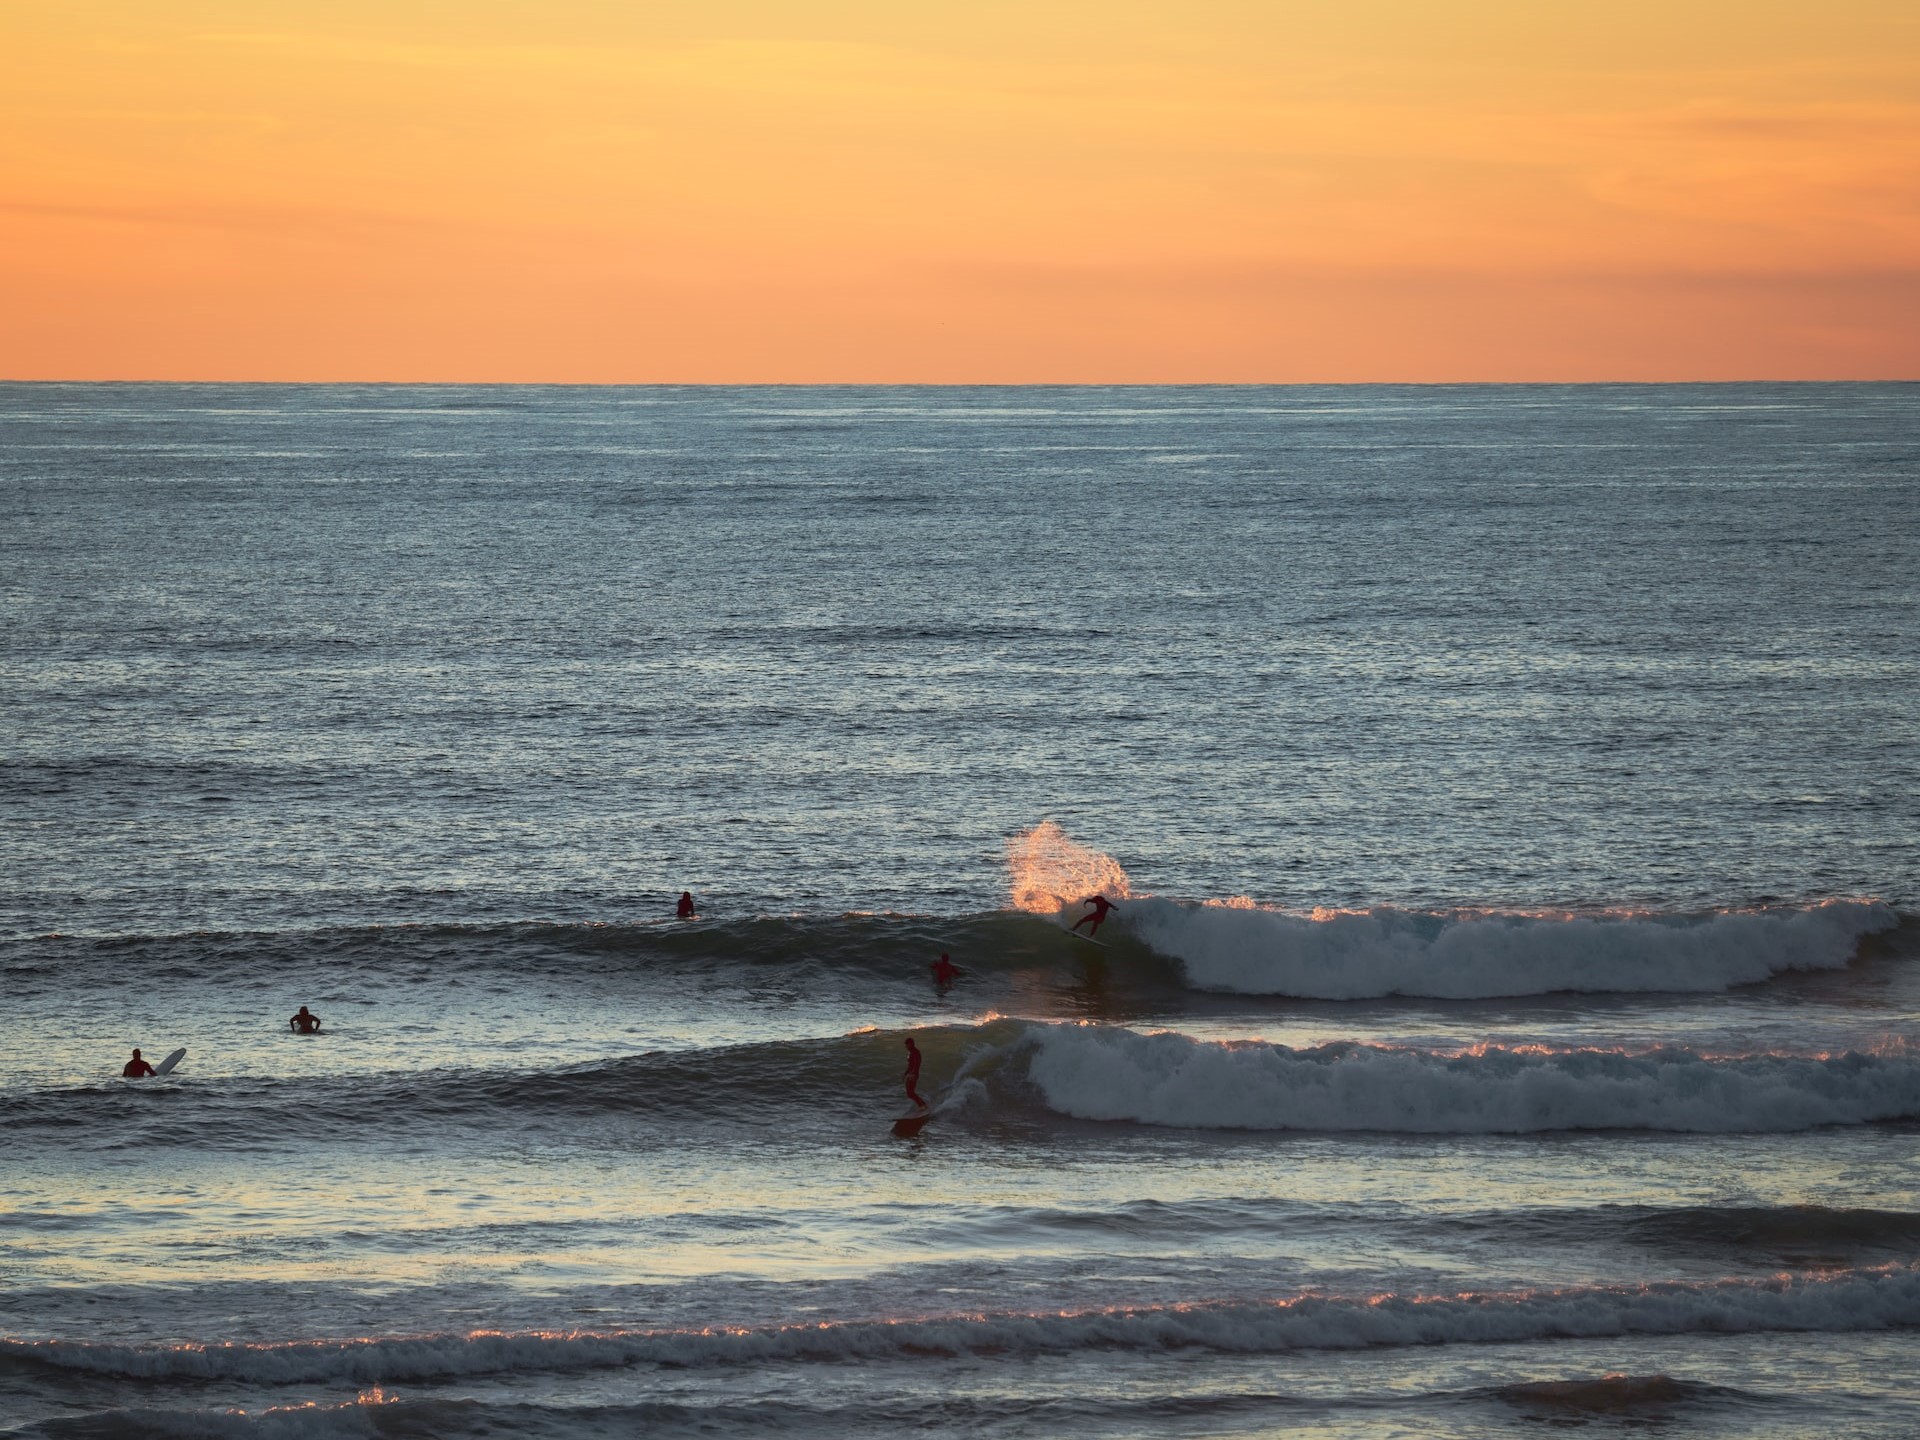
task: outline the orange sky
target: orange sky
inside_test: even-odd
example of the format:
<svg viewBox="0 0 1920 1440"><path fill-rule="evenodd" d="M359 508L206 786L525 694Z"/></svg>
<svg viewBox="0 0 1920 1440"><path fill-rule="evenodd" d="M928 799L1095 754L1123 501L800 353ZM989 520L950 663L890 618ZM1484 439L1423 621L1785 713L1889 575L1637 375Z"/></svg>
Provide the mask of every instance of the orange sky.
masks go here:
<svg viewBox="0 0 1920 1440"><path fill-rule="evenodd" d="M0 8L0 377L625 381L1257 381L1920 378L1920 5L1911 0L1338 0L1275 0L731 3L727 0L65 0Z"/></svg>

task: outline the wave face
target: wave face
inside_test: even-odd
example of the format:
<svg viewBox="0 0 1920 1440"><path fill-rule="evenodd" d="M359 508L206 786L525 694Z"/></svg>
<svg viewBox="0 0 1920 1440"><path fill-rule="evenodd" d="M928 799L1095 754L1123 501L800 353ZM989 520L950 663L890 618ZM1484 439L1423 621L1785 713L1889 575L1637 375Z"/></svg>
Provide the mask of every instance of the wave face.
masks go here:
<svg viewBox="0 0 1920 1440"><path fill-rule="evenodd" d="M1541 995L1559 992L1717 992L1789 972L1841 968L1852 960L1862 937L1893 928L1899 919L1889 906L1876 902L1832 901L1805 908L1718 912L1692 917L1611 916L1573 917L1375 910L1314 915L1148 899L1126 903L1122 915L1131 932L1155 950L1179 961L1191 986L1208 991L1335 1000L1397 996L1461 999Z"/></svg>
<svg viewBox="0 0 1920 1440"><path fill-rule="evenodd" d="M1115 1027L1054 1026L1041 1029L1029 1073L1051 1109L1076 1118L1199 1128L1512 1134L1574 1129L1630 1129L1695 1132L1777 1132L1920 1117L1920 1063L1903 1057L1867 1054L1715 1056L1677 1046L1638 1053L1584 1048L1480 1047L1462 1052L1342 1043L1302 1049L1261 1042L1207 1042L1176 1033L1145 1034Z"/></svg>
<svg viewBox="0 0 1920 1440"><path fill-rule="evenodd" d="M347 1381L373 1385L479 1375L653 1365L684 1367L1118 1349L1198 1349L1234 1353L1517 1342L1549 1338L1781 1331L1864 1331L1920 1324L1920 1267L1891 1266L1825 1276L1442 1294L1388 1293L1360 1297L1311 1293L1278 1300L1098 1308L1062 1313L999 1313L689 1330L495 1332L260 1344L113 1345L70 1341L0 1340L0 1365L143 1380L224 1380L279 1384Z"/></svg>
<svg viewBox="0 0 1920 1440"><path fill-rule="evenodd" d="M131 968L167 981L246 982L264 973L343 975L374 984L509 973L518 980L646 982L659 979L676 988L725 973L742 986L773 981L869 993L876 984L910 984L916 997L926 993L927 965L935 955L950 950L970 976L1002 975L1038 967L1066 968L1084 959L1087 950L1057 927L1016 911L992 911L954 916L893 914L761 915L678 923L521 921L321 927L272 931L202 931L104 936L56 934L0 943L0 982L66 993L74 984L120 985ZM1175 966L1142 955L1127 979L1170 991L1182 988Z"/></svg>

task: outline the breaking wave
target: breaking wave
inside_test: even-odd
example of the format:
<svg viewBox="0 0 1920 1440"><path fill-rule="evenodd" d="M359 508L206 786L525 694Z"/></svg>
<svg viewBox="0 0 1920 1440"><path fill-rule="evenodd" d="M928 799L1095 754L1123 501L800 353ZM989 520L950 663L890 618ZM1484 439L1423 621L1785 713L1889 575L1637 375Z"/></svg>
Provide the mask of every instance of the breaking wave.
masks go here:
<svg viewBox="0 0 1920 1440"><path fill-rule="evenodd" d="M1853 958L1862 937L1893 928L1899 919L1885 903L1833 900L1809 907L1716 912L1692 917L1636 915L1548 916L1471 912L1422 913L1388 909L1313 914L1147 899L1124 904L1121 917L1129 930L1151 948L1178 961L1192 987L1209 991L1338 1000L1395 996L1465 999L1538 995L1560 992L1715 992L1793 971L1844 968Z"/></svg>
<svg viewBox="0 0 1920 1440"><path fill-rule="evenodd" d="M1148 898L1125 900L1101 936L1114 963L1102 979L1117 993L1165 998L1183 991L1322 999L1474 999L1576 992L1716 992L1793 972L1842 969L1856 957L1865 938L1900 929L1888 953L1920 953L1920 923L1879 902L1834 900L1806 907L1715 911L1697 915L1544 915L1475 911L1287 911ZM611 983L636 990L729 974L746 986L771 978L817 994L869 993L876 984L919 995L931 957L948 951L976 983L997 984L1018 973L1074 974L1097 952L1061 934L1060 915L1083 913L1048 885L1075 891L1090 878L1063 879L1056 848L1043 848L1017 901L1032 908L953 916L878 914L755 916L676 923L517 922L343 927L267 932L200 932L114 937L52 935L0 944L0 976L26 996L57 990L83 974L107 982L135 967L151 977L221 981L310 968L389 982L486 971ZM1124 877L1105 892L1124 896Z"/></svg>
<svg viewBox="0 0 1920 1440"><path fill-rule="evenodd" d="M1902 1056L1864 1053L1715 1055L1681 1047L1634 1051L1581 1048L1484 1046L1462 1051L1341 1043L1301 1049L1262 1042L1209 1042L1178 1034L1063 1025L1038 1028L1029 1073L1051 1109L1076 1118L1198 1128L1506 1134L1579 1129L1627 1129L1696 1132L1787 1131L1920 1117L1920 1063Z"/></svg>
<svg viewBox="0 0 1920 1440"><path fill-rule="evenodd" d="M1196 1128L1284 1131L1508 1134L1584 1129L1702 1132L1780 1132L1920 1117L1920 1064L1898 1040L1871 1052L1722 1054L1676 1045L1652 1049L1485 1045L1462 1049L1342 1042L1299 1048L1257 1040L1209 1040L1119 1026L993 1018L976 1024L915 1029L941 1110L962 1122L1012 1114ZM489 1134L559 1123L675 1126L695 1134L738 1126L816 1140L897 1110L905 1031L869 1029L842 1036L660 1051L561 1068L390 1072L317 1081L278 1077L234 1077L149 1091L113 1082L0 1097L0 1123L113 1136L115 1146L171 1142L256 1148L262 1137L358 1133L371 1113Z"/></svg>

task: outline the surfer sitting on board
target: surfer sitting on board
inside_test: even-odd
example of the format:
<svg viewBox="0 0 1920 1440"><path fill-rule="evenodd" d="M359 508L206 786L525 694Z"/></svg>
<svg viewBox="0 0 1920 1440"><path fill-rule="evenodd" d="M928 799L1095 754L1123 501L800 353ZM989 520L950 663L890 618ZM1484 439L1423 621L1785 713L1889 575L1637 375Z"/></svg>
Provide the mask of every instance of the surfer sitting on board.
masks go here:
<svg viewBox="0 0 1920 1440"><path fill-rule="evenodd" d="M299 1010L289 1021L290 1029L299 1034L316 1034L321 1028L321 1020L310 1012L306 1006L302 1005Z"/></svg>
<svg viewBox="0 0 1920 1440"><path fill-rule="evenodd" d="M905 1044L908 1056L904 1079L906 1093L917 1109L928 1109L927 1103L918 1093L916 1087L922 1063L922 1055L912 1037L906 1037Z"/></svg>
<svg viewBox="0 0 1920 1440"><path fill-rule="evenodd" d="M936 987L943 989L951 985L956 978L963 972L951 962L949 955L943 952L937 961L931 965L932 976Z"/></svg>
<svg viewBox="0 0 1920 1440"><path fill-rule="evenodd" d="M123 1078L143 1078L155 1075L154 1067L144 1060L139 1047L132 1050L132 1058L124 1067L122 1073Z"/></svg>
<svg viewBox="0 0 1920 1440"><path fill-rule="evenodd" d="M695 904L690 891L683 891L677 903L676 912L676 919L687 920L695 918Z"/></svg>
<svg viewBox="0 0 1920 1440"><path fill-rule="evenodd" d="M1115 905L1100 894L1096 894L1081 902L1084 906L1093 907L1093 913L1084 916L1071 927L1071 931L1078 931L1082 925L1089 925L1088 938L1093 938L1101 924Z"/></svg>

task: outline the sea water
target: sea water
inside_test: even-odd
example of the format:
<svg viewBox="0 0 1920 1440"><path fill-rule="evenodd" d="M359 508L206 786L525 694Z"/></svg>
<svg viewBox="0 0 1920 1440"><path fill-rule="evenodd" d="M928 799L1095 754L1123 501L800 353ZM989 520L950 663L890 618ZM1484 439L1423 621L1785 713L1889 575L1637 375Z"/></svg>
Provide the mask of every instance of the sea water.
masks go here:
<svg viewBox="0 0 1920 1440"><path fill-rule="evenodd" d="M0 396L0 1425L29 1437L818 1434L1481 1436L1595 1422L1707 1435L1914 1434L1920 1403L1920 386L1123 389L616 389L11 385ZM938 1114L915 1139L893 1137L908 1035ZM165 1081L116 1079L133 1046L188 1057ZM1092 945L1064 932L1096 889L1121 902ZM942 992L927 968L944 951L965 973Z"/></svg>

